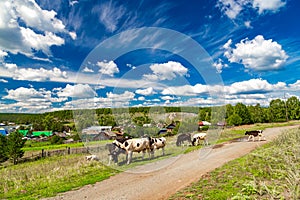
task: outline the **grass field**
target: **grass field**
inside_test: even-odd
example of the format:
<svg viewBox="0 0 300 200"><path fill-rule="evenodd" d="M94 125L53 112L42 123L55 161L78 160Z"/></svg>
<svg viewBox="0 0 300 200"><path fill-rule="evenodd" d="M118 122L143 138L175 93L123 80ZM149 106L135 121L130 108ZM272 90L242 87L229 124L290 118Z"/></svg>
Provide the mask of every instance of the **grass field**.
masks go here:
<svg viewBox="0 0 300 200"><path fill-rule="evenodd" d="M292 200L300 199L300 129L294 129L282 135L274 141L263 146L243 157L232 161L210 173L207 174L197 182L172 196L170 199L233 199L237 200L258 199L294 199Z"/></svg>
<svg viewBox="0 0 300 200"><path fill-rule="evenodd" d="M45 197L53 196L58 193L81 187L85 185L101 181L122 171L133 167L177 155L181 153L186 153L202 147L175 147L176 137L168 138L168 147L166 150L166 156L159 156L152 160L145 159L141 161L140 154L137 154L133 163L129 165L123 165L116 168L110 168L97 161L88 162L84 160L85 155L79 154L49 157L33 162L21 163L17 165L5 167L0 167L0 199L38 199ZM263 182L255 176L261 174L267 174L267 172L263 172L257 167L250 165L253 159L262 159L256 162L261 166L266 167L269 171L285 180L285 177L290 176L289 180L293 182L293 176L300 177L292 167L289 168L289 174L285 174L276 168L278 166L284 168L283 164L285 160L276 157L279 153L275 152L273 157L265 153L272 150L257 152L252 153L250 158L243 158L233 162L234 166L227 165L208 176L215 179L203 181L201 186L195 185L172 198L176 199L187 198L197 199L199 195L209 195L199 188L203 187L210 194L219 195L226 193L230 198L234 197L237 199L246 199L249 194L249 190L255 190L255 195L261 194L265 195L276 194L286 187L280 187L276 185L272 186L267 182ZM250 127L234 128L222 131L221 135L217 138L216 142L225 141L244 136L244 130L253 129L263 129L271 125L255 125ZM281 148L291 145L297 145L292 142L298 138L298 151L299 149L299 133L297 138L291 138L286 136L288 144L282 143L283 139L276 142L277 146L268 146L264 147L283 153L289 152L288 155L292 155L295 150L289 149L281 152ZM26 152L35 151L42 149L56 149L65 148L65 146L54 146L44 143L44 145L36 144L32 144L32 149L26 146ZM245 181L241 181L239 177L235 178L231 173L241 170ZM298 159L298 163L293 161L292 166L300 168ZM81 142L73 146L78 147L83 145ZM156 155L160 155L162 150L159 150ZM222 183L226 185L220 186L216 183ZM223 192L223 187L229 192ZM221 199L217 197L209 199ZM230 185L238 186L240 187L233 187ZM91 145L97 145L92 142ZM269 177L271 180L275 177ZM289 188L292 189L292 183ZM214 182L209 181L214 180Z"/></svg>

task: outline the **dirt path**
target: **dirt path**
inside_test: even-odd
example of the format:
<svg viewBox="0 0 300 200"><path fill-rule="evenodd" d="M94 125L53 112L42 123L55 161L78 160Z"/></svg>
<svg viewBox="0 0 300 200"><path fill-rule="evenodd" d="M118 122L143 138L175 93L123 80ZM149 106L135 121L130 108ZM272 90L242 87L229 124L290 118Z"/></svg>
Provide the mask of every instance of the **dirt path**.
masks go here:
<svg viewBox="0 0 300 200"><path fill-rule="evenodd" d="M177 157L138 167L128 172L124 172L116 175L108 179L93 185L89 185L77 190L64 193L52 198L48 198L48 200L56 200L60 199L67 200L71 199L74 200L82 199L95 200L127 200L166 199L177 191L200 179L202 175L219 167L229 161L245 155L257 147L267 142L272 140L285 130L296 126L290 126L288 127L283 127L269 128L264 131L267 141L255 142L248 142L243 140L234 142L229 142L222 145L217 145L213 148L209 147ZM166 167L153 172L148 172L160 165L165 165L165 161L171 163Z"/></svg>

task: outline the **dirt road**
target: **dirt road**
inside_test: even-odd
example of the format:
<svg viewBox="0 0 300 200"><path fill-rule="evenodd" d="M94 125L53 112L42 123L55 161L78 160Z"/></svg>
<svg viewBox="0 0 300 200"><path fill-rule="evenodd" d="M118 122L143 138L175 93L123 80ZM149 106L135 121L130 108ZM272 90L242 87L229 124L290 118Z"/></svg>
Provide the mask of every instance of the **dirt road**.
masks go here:
<svg viewBox="0 0 300 200"><path fill-rule="evenodd" d="M272 140L285 130L296 126L290 126L288 127L283 127L269 128L264 131L267 141L255 142L249 142L242 140L234 142L230 142L212 147L207 147L201 150L182 155L180 157L172 158L143 166L138 167L129 171L118 174L108 179L93 185L89 185L77 190L64 193L52 198L48 198L48 200L56 200L60 199L67 200L76 200L80 199L97 200L129 200L166 199L177 191L200 179L202 175L219 167L229 161L245 155L257 147L267 142ZM165 165L165 162L170 162L167 167L151 172L153 168L157 168L160 164Z"/></svg>

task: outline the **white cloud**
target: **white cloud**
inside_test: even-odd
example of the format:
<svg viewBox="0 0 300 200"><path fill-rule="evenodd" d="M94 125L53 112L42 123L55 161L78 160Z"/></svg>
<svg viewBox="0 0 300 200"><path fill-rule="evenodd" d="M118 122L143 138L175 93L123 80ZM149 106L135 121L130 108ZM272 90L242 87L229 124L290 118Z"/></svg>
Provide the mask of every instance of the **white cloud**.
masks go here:
<svg viewBox="0 0 300 200"><path fill-rule="evenodd" d="M78 37L77 36L76 32L69 32L70 37L74 40Z"/></svg>
<svg viewBox="0 0 300 200"><path fill-rule="evenodd" d="M237 18L241 12L242 13L244 10L251 9L258 10L259 15L263 13L268 11L271 12L275 12L279 11L279 9L285 6L286 4L287 3L281 0L218 0L217 3L217 7L229 18L233 20Z"/></svg>
<svg viewBox="0 0 300 200"><path fill-rule="evenodd" d="M67 84L65 88L57 92L57 95L60 97L64 97L81 98L92 98L98 95L97 94L88 84L81 84L71 85Z"/></svg>
<svg viewBox="0 0 300 200"><path fill-rule="evenodd" d="M162 96L161 99L166 101L168 100L171 101L169 100L174 100L176 98L169 96Z"/></svg>
<svg viewBox="0 0 300 200"><path fill-rule="evenodd" d="M5 63L4 66L10 73L12 78L18 80L40 81L45 81L52 80L56 78L63 78L63 79L67 78L67 73L64 71L62 71L58 68L54 67L53 69L49 70L42 68L37 69L29 68L20 68L15 64L11 64Z"/></svg>
<svg viewBox="0 0 300 200"><path fill-rule="evenodd" d="M143 95L148 96L154 94L155 94L154 89L151 87L149 87L145 89L139 89L134 92L141 95Z"/></svg>
<svg viewBox="0 0 300 200"><path fill-rule="evenodd" d="M257 35L253 40L249 40L248 38L241 40L240 43L235 44L235 48L231 48L230 45L232 42L232 40L228 40L228 42L223 46L226 50L224 56L228 58L229 62L234 63L239 63L244 65L246 69L251 69L257 71L277 70L282 68L286 62L288 57L285 51L283 50L281 45L271 39L265 40L262 35Z"/></svg>
<svg viewBox="0 0 300 200"><path fill-rule="evenodd" d="M277 12L280 8L286 5L286 2L281 0L253 0L253 8L257 8L259 13L260 14L264 12L265 11Z"/></svg>
<svg viewBox="0 0 300 200"><path fill-rule="evenodd" d="M229 86L226 86L225 89L226 93L233 94L238 94L257 93L264 93L273 91L277 90L281 90L286 88L286 84L283 82L279 82L276 84L270 84L268 81L260 79L251 79L246 81L236 82L234 83Z"/></svg>
<svg viewBox="0 0 300 200"><path fill-rule="evenodd" d="M99 21L105 26L106 30L110 32L114 32L118 27L117 26L119 22L120 19L126 14L126 10L125 7L116 5L113 1L111 1L109 2L104 3L99 7L94 7L93 12L98 14L99 17Z"/></svg>
<svg viewBox="0 0 300 200"><path fill-rule="evenodd" d="M86 67L81 71L85 72L92 73L94 72L94 70L87 67Z"/></svg>
<svg viewBox="0 0 300 200"><path fill-rule="evenodd" d="M221 10L223 12L231 19L235 19L239 13L240 13L243 8L244 5L246 1L244 0L240 1L230 0L219 0L217 5Z"/></svg>
<svg viewBox="0 0 300 200"><path fill-rule="evenodd" d="M5 96L3 96L3 99L8 99L16 101L14 103L6 104L2 110L6 112L44 112L48 110L52 107L52 103L55 102L62 102L57 99L58 98L53 98L52 95L51 91L46 90L42 88L41 89L27 88L21 87L16 89L6 90L8 94Z"/></svg>
<svg viewBox="0 0 300 200"><path fill-rule="evenodd" d="M139 99L137 100L141 101L145 101L145 97L142 96L137 98Z"/></svg>
<svg viewBox="0 0 300 200"><path fill-rule="evenodd" d="M34 58L34 50L39 51L43 51L47 55L51 55L50 47L53 45L60 45L64 44L64 39L56 34L59 33L70 34L71 37L74 38L75 34L71 32L69 33L65 28L65 26L60 19L56 18L57 13L52 10L44 10L33 0L17 0L13 1L9 0L2 0L0 3L1 10L0 11L0 29L1 33L0 40L0 49L4 51L9 52L14 54L21 53Z"/></svg>
<svg viewBox="0 0 300 200"><path fill-rule="evenodd" d="M247 28L253 28L251 25L251 21L245 21L244 24Z"/></svg>
<svg viewBox="0 0 300 200"><path fill-rule="evenodd" d="M114 61L108 61L110 62L104 61L98 61L96 65L100 68L99 71L102 75L103 74L107 75L112 76L116 73L119 73L119 70L115 62L114 64Z"/></svg>
<svg viewBox="0 0 300 200"><path fill-rule="evenodd" d="M8 81L4 79L0 79L0 82L4 83L8 83Z"/></svg>
<svg viewBox="0 0 300 200"><path fill-rule="evenodd" d="M3 51L0 49L0 62L4 60L4 58L8 55L7 52Z"/></svg>
<svg viewBox="0 0 300 200"><path fill-rule="evenodd" d="M152 64L150 67L150 68L153 72L153 74L147 74L143 75L144 77L145 78L149 80L170 80L175 79L177 75L180 76L182 76L187 75L188 69L181 64L182 63L172 61L168 61L170 62L159 64Z"/></svg>
<svg viewBox="0 0 300 200"><path fill-rule="evenodd" d="M108 99L110 99L112 101L129 101L133 99L134 99L135 95L134 93L129 91L125 91L124 93L120 94L115 94L111 92L106 93Z"/></svg>
<svg viewBox="0 0 300 200"><path fill-rule="evenodd" d="M229 65L225 63L225 65L222 60L222 59L219 58L218 61L213 63L213 67L215 67L218 73L222 73L223 68L229 67L227 66Z"/></svg>

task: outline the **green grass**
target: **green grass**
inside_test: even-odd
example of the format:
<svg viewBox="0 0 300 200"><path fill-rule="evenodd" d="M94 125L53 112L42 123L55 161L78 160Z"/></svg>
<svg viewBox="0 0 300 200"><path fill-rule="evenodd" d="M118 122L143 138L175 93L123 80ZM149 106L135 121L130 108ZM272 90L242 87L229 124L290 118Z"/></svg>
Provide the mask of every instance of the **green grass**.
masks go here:
<svg viewBox="0 0 300 200"><path fill-rule="evenodd" d="M294 129L286 133L285 133L272 142L262 146L244 157L234 160L215 170L207 174L197 182L182 190L173 195L170 199L237 199L241 200L252 199L300 199L300 129Z"/></svg>
<svg viewBox="0 0 300 200"><path fill-rule="evenodd" d="M75 155L55 156L32 162L23 163L13 166L9 166L0 168L0 199L39 199L43 197L56 196L58 193L74 189L103 180L122 171L136 166L145 164L199 149L202 145L195 147L175 147L176 136L167 139L168 142L166 152L166 156L160 156L161 150L156 153L155 159L148 160L146 155L144 160L140 159L141 154L134 154L135 160L129 165L124 165L116 167L116 169L109 168L98 162L86 162L83 155ZM266 191L276 194L278 189L276 184L273 188L268 186L264 189L264 185L253 175L266 173L255 168L255 171L248 171L248 164L254 160L261 157L262 153L257 153L252 155L253 157L246 159L247 162L242 159L235 161L237 166L226 165L221 169L209 175L203 182L206 185L191 187L186 191L173 198L184 198L199 199L203 194L198 187L203 187L205 191L205 196L213 195L214 199L223 199L225 193L229 198L240 195L242 200L246 195L247 191L251 191L251 188L260 191ZM26 152L37 151L42 149L47 150L63 149L67 146L73 148L82 147L83 143L56 145L50 145L50 143L46 143L35 144L31 143L31 147L29 146L25 147ZM244 130L235 129L237 130L225 130L218 139L218 144L220 140L227 141L237 137L243 137ZM289 173L284 176L280 170L272 173L281 178L290 177L289 180L292 180L296 173L291 167ZM241 171L241 175L246 178L234 177L230 172L238 173L240 169L246 169ZM263 129L268 125L256 125L253 127ZM266 166L266 162L260 161L262 167ZM100 142L93 142L88 145L96 145ZM284 151L288 154L293 154L289 151ZM274 164L278 163L269 158ZM217 185L220 181L224 185ZM289 188L293 188L292 183ZM299 161L297 166L299 170ZM282 144L279 144L280 149Z"/></svg>
<svg viewBox="0 0 300 200"><path fill-rule="evenodd" d="M85 185L95 183L103 180L119 172L118 171L107 167L96 161L88 162L84 160L84 155L70 155L66 156L53 157L33 162L25 163L5 168L0 169L0 199L40 199L38 198L53 196L60 192L68 191L75 188L79 188Z"/></svg>

